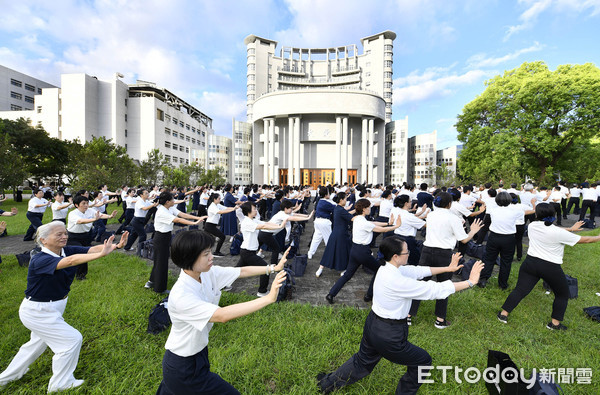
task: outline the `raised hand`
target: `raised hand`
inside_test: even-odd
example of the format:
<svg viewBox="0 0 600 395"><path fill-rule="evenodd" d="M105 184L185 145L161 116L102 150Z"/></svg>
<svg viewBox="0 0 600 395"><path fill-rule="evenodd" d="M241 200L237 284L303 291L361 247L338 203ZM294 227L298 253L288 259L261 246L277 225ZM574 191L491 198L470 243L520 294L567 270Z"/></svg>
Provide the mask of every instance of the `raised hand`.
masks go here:
<svg viewBox="0 0 600 395"><path fill-rule="evenodd" d="M282 257L274 269L275 271L280 272L282 269L283 271L284 266L287 261L287 256L291 249L291 245L282 255Z"/></svg>
<svg viewBox="0 0 600 395"><path fill-rule="evenodd" d="M268 296L271 302L275 302L277 299L278 293L286 278L287 274L287 272L281 271L276 276L271 286L271 289Z"/></svg>
<svg viewBox="0 0 600 395"><path fill-rule="evenodd" d="M452 255L452 257L450 265L448 266L449 272L455 272L464 266L465 265L459 265L459 262L463 255L457 252Z"/></svg>
<svg viewBox="0 0 600 395"><path fill-rule="evenodd" d="M470 275L469 280L472 284L476 284L479 282L480 274L484 266L484 265L481 260L478 260L472 267Z"/></svg>

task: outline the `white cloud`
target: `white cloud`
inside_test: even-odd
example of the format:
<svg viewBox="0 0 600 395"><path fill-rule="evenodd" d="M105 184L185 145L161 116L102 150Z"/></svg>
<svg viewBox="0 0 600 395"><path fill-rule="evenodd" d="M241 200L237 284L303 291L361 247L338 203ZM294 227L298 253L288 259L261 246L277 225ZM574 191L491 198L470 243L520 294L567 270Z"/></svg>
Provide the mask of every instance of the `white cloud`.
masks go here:
<svg viewBox="0 0 600 395"><path fill-rule="evenodd" d="M213 125L216 134L223 135L231 137L231 122L232 118L245 121L246 102L245 93L240 94L232 93L211 92L205 91L200 94L194 94L192 98L200 109L214 119L218 119L222 121Z"/></svg>
<svg viewBox="0 0 600 395"><path fill-rule="evenodd" d="M535 42L532 46L518 50L503 56L499 57L487 57L485 53L476 54L470 57L467 61L467 66L470 68L475 68L494 67L498 65L515 59L522 55L527 53L540 51L545 47L541 43Z"/></svg>
<svg viewBox="0 0 600 395"><path fill-rule="evenodd" d="M470 85L480 82L486 77L489 77L492 73L487 71L479 70L471 70L461 74L449 74L449 68L433 68L425 70L421 75L418 70L411 73L406 77L397 78L394 82L393 100L395 106L399 106L448 96L454 93L463 86Z"/></svg>
<svg viewBox="0 0 600 395"><path fill-rule="evenodd" d="M527 8L519 17L520 24L509 26L503 40L506 41L513 35L521 31L532 28L536 23L539 15L546 11L561 15L565 13L576 14L587 12L589 17L600 15L600 0L519 0L519 4L524 4Z"/></svg>

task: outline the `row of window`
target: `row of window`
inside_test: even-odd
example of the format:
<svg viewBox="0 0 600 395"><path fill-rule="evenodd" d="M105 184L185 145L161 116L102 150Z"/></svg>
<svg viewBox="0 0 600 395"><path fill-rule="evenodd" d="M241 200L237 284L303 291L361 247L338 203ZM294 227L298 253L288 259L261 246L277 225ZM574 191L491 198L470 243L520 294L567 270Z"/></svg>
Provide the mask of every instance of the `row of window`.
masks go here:
<svg viewBox="0 0 600 395"><path fill-rule="evenodd" d="M23 96L22 94L17 92L11 91L11 98L18 100L23 100ZM25 102L34 104L34 98L29 96L24 96L24 98Z"/></svg>
<svg viewBox="0 0 600 395"><path fill-rule="evenodd" d="M165 148L171 148L175 150L180 150L178 151L189 153L189 147L186 147L182 145L175 144L171 144L171 142L165 141L164 146L165 144Z"/></svg>
<svg viewBox="0 0 600 395"><path fill-rule="evenodd" d="M21 81L11 78L11 85L18 87L23 87L23 84ZM25 83L24 86L25 89L27 90L35 93L36 91L36 90L35 86ZM41 88L37 88L37 92L39 94L43 93Z"/></svg>
<svg viewBox="0 0 600 395"><path fill-rule="evenodd" d="M157 118L161 120L166 120L166 122L172 122L172 124L177 125L187 130L191 130L193 134L194 133L197 133L202 135L202 137L205 137L205 132L190 125L167 114L164 115L164 119L158 117L158 112L159 110L162 114L162 110L157 109Z"/></svg>
<svg viewBox="0 0 600 395"><path fill-rule="evenodd" d="M177 138L181 138L179 139L184 140L193 144L197 144L202 146L203 148L205 145L205 143L199 139L197 140L194 138L190 138L190 136L187 136L182 133L178 133L177 131L172 130L168 128L165 128L165 134Z"/></svg>
<svg viewBox="0 0 600 395"><path fill-rule="evenodd" d="M189 159L186 159L182 158L173 156L172 159L170 155L165 155L165 159L168 161L172 161L171 160L175 163L182 163L189 164Z"/></svg>

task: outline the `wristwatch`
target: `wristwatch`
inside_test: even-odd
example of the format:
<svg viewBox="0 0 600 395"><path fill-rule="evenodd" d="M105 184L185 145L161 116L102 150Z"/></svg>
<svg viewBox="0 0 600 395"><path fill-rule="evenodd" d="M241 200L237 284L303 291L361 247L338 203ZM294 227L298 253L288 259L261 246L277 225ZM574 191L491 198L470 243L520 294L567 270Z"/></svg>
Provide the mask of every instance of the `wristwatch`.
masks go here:
<svg viewBox="0 0 600 395"><path fill-rule="evenodd" d="M466 280L469 285L469 288L472 288L474 285L471 281L467 279L468 280Z"/></svg>

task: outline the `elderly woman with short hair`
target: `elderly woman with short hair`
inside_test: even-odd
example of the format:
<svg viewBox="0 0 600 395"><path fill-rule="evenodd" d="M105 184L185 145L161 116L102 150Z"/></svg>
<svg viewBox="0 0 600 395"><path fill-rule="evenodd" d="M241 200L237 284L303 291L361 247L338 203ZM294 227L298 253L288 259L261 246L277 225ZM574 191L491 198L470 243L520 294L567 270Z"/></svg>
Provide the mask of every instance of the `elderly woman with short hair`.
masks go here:
<svg viewBox="0 0 600 395"><path fill-rule="evenodd" d="M75 276L78 265L100 258L123 246L129 233L125 233L118 244L113 244L114 236L112 236L101 245L91 247L67 246L68 234L63 222L54 221L38 228L35 240L43 250L31 258L28 270L26 295L19 308L19 316L24 326L31 330L31 340L22 346L5 371L0 374L0 387L22 377L28 371L29 367L49 346L54 353L52 366L53 374L48 385L48 392L58 391L77 387L83 384L83 380L74 379L73 373L77 366L82 340L81 333L65 322L62 316L66 306L68 293Z"/></svg>

